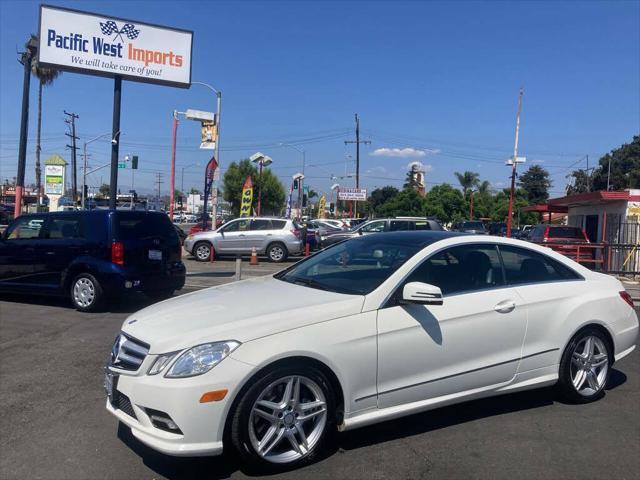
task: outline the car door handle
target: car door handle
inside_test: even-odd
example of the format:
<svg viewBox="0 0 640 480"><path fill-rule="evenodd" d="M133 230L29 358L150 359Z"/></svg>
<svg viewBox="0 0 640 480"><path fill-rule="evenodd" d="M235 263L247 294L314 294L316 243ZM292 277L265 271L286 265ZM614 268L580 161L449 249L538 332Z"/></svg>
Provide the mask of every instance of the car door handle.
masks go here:
<svg viewBox="0 0 640 480"><path fill-rule="evenodd" d="M239 237L245 237L245 234L239 234Z"/></svg>
<svg viewBox="0 0 640 480"><path fill-rule="evenodd" d="M499 313L508 313L512 311L516 308L516 304L515 301L511 300L505 300L501 302L500 302L494 306L494 310Z"/></svg>

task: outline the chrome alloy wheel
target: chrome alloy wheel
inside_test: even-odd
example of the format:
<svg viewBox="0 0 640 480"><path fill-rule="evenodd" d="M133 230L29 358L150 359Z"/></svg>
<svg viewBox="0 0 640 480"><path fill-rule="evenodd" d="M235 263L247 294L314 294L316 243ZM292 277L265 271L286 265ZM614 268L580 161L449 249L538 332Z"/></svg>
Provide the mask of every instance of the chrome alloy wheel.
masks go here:
<svg viewBox="0 0 640 480"><path fill-rule="evenodd" d="M272 383L264 389L252 407L248 425L250 441L256 453L266 461L280 464L293 462L309 453L320 440L324 431L327 419L327 402L322 389L313 381L303 376L287 376Z"/></svg>
<svg viewBox="0 0 640 480"><path fill-rule="evenodd" d="M80 307L85 308L89 307L93 303L95 299L95 287L92 281L85 277L83 277L76 280L73 289L73 296L75 301Z"/></svg>
<svg viewBox="0 0 640 480"><path fill-rule="evenodd" d="M609 362L607 349L603 341L599 338L595 336L587 336L580 341L576 346L571 357L571 365L570 370L572 383L576 391L581 395L588 397L594 395L604 388L607 377Z"/></svg>
<svg viewBox="0 0 640 480"><path fill-rule="evenodd" d="M276 245L270 249L269 254L271 260L277 262L283 259L284 255L284 251L282 247Z"/></svg>
<svg viewBox="0 0 640 480"><path fill-rule="evenodd" d="M210 259L211 251L211 247L203 243L197 246L196 251L196 257L200 260L206 260Z"/></svg>

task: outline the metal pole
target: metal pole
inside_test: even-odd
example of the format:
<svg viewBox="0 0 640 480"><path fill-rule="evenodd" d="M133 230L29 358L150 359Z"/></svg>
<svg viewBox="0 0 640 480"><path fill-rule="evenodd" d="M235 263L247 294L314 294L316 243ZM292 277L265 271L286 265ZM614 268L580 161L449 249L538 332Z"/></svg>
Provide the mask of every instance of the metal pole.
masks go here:
<svg viewBox="0 0 640 480"><path fill-rule="evenodd" d="M263 163L262 158L259 163L259 178L258 195L257 214L259 218L261 215L261 195L262 177Z"/></svg>
<svg viewBox="0 0 640 480"><path fill-rule="evenodd" d="M112 133L112 139L111 160L109 208L112 210L116 210L117 198L118 164L119 154L120 117L121 105L121 99L122 79L119 75L114 78L114 93L113 110Z"/></svg>
<svg viewBox="0 0 640 480"><path fill-rule="evenodd" d="M87 142L84 142L83 149L83 177L82 190L81 203L81 207L84 211L85 207L85 200L86 202L85 195L86 186L87 158Z"/></svg>
<svg viewBox="0 0 640 480"><path fill-rule="evenodd" d="M518 107L516 123L516 128L514 150L511 181L511 186L507 222L506 237L511 238L512 217L513 209L514 191L515 187L516 167L519 134L520 118L523 94L523 90L521 87L519 95Z"/></svg>
<svg viewBox="0 0 640 480"><path fill-rule="evenodd" d="M218 163L218 169L221 168L220 151L220 138L221 116L221 91L216 91L217 103L217 118L216 139L215 156ZM215 201L212 201L212 229L215 230L215 226L217 213L217 195L214 195ZM211 187L217 189L217 184Z"/></svg>
<svg viewBox="0 0 640 480"><path fill-rule="evenodd" d="M14 213L14 218L20 216L22 208L22 200L26 161L26 151L28 131L29 96L30 86L31 66L33 51L27 44L27 51L24 52L21 59L24 67L22 107L18 160L18 166L16 180L15 200Z"/></svg>
<svg viewBox="0 0 640 480"><path fill-rule="evenodd" d="M169 217L172 222L174 217L175 185L175 161L176 153L177 131L178 126L177 111L174 111L173 117L172 140L172 151L171 166L170 189L170 196Z"/></svg>

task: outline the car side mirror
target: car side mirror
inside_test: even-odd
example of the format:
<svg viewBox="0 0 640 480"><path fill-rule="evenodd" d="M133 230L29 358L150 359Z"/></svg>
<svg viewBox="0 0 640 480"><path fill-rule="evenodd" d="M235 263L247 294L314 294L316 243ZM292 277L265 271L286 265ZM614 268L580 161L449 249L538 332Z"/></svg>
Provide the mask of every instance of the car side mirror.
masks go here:
<svg viewBox="0 0 640 480"><path fill-rule="evenodd" d="M430 284L419 282L409 282L403 287L401 303L404 304L439 305L443 305L443 298L441 289L438 287Z"/></svg>
<svg viewBox="0 0 640 480"><path fill-rule="evenodd" d="M359 235L363 235L363 230L361 229L359 229L358 232Z"/></svg>

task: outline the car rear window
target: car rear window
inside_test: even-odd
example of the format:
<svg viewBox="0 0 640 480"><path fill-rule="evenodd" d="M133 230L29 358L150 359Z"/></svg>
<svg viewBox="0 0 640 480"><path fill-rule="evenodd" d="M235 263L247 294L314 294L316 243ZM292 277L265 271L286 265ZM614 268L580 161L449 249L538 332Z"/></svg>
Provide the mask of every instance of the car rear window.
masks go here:
<svg viewBox="0 0 640 480"><path fill-rule="evenodd" d="M428 221L416 221L415 224L415 230L431 230L431 227Z"/></svg>
<svg viewBox="0 0 640 480"><path fill-rule="evenodd" d="M484 224L481 222L464 222L463 227L463 228L470 229L476 229L480 230L481 228L483 231L484 227Z"/></svg>
<svg viewBox="0 0 640 480"><path fill-rule="evenodd" d="M585 238L581 229L577 227L566 227L551 227L548 234L548 237L567 238L571 238L583 240Z"/></svg>
<svg viewBox="0 0 640 480"><path fill-rule="evenodd" d="M118 212L116 216L116 235L118 240L122 241L147 238L152 237L160 237L164 236L173 237L177 235L171 223L166 215L141 212L137 213L133 212Z"/></svg>

